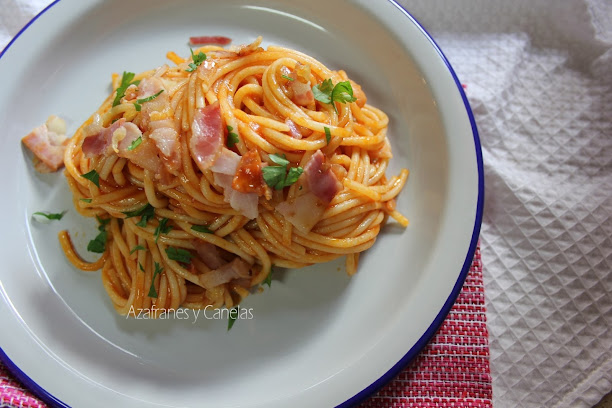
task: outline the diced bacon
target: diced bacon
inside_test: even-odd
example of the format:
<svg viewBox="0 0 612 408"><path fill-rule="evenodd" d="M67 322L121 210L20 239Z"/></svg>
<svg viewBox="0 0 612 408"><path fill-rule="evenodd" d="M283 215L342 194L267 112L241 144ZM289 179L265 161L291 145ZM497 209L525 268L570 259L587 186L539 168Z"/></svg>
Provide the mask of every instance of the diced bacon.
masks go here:
<svg viewBox="0 0 612 408"><path fill-rule="evenodd" d="M191 128L192 133L189 145L191 155L194 160L202 172L210 167L220 155L222 151L224 140L224 133L220 107L218 101L196 111Z"/></svg>
<svg viewBox="0 0 612 408"><path fill-rule="evenodd" d="M163 83L161 79L157 77L150 77L142 79L138 86L138 99L146 98L151 96L163 89Z"/></svg>
<svg viewBox="0 0 612 408"><path fill-rule="evenodd" d="M308 233L321 218L327 206L325 203L312 192L309 191L304 194L299 196L292 201L284 201L276 206L276 210L280 213L294 226L304 233Z"/></svg>
<svg viewBox="0 0 612 408"><path fill-rule="evenodd" d="M149 136L154 142L159 150L165 158L169 168L175 172L179 170L181 166L181 160L179 136L175 126L174 120L170 119L163 119L161 120L151 121L149 125L151 132Z"/></svg>
<svg viewBox="0 0 612 408"><path fill-rule="evenodd" d="M197 239L192 242L201 260L211 269L216 269L222 266L225 262L221 257L218 248L214 245L205 241Z"/></svg>
<svg viewBox="0 0 612 408"><path fill-rule="evenodd" d="M327 205L329 204L338 192L342 189L342 185L338 180L330 168L325 162L325 156L319 149L309 160L304 167L304 175L310 190Z"/></svg>
<svg viewBox="0 0 612 408"><path fill-rule="evenodd" d="M259 198L256 193L243 193L236 190L232 187L232 184L234 176L233 174L228 174L218 173L213 171L214 180L215 184L223 188L224 190L224 200L234 209L239 212L244 216L250 219L258 218L258 202Z"/></svg>
<svg viewBox="0 0 612 408"><path fill-rule="evenodd" d="M264 181L262 171L262 162L257 150L250 150L242 156L238 167L232 182L232 187L236 190L243 193L255 193L260 196L265 195L267 185Z"/></svg>
<svg viewBox="0 0 612 408"><path fill-rule="evenodd" d="M134 124L130 122L123 121L117 129L113 131L111 137L113 150L117 153L126 152L135 141L140 137L142 137L142 133L138 127Z"/></svg>
<svg viewBox="0 0 612 408"><path fill-rule="evenodd" d="M166 184L163 179L169 177L163 170L162 164L158 154L158 150L154 143L149 139L145 139L139 146L132 150L120 150L117 156L126 158L136 165L142 168L150 171L154 173L156 178L161 180L163 184Z"/></svg>
<svg viewBox="0 0 612 408"><path fill-rule="evenodd" d="M190 43L194 45L204 45L208 44L213 45L227 45L232 42L231 38L223 36L197 36L195 37L190 37Z"/></svg>
<svg viewBox="0 0 612 408"><path fill-rule="evenodd" d="M310 86L310 82L304 83L297 79L293 80L295 81L290 81L288 85L293 92L292 101L296 104L302 106L306 106L314 102L314 95Z"/></svg>
<svg viewBox="0 0 612 408"><path fill-rule="evenodd" d="M235 279L242 279L249 278L250 266L240 258L237 257L233 260L225 264L217 269L215 269L201 275L199 279L203 287L210 289L229 282Z"/></svg>
<svg viewBox="0 0 612 408"><path fill-rule="evenodd" d="M285 120L285 124L290 128L290 135L295 139L302 139L302 135L299 131L296 124L290 118L286 118Z"/></svg>
<svg viewBox="0 0 612 408"><path fill-rule="evenodd" d="M106 153L111 149L113 133L125 123L125 119L121 118L107 128L102 128L98 133L87 136L83 141L82 146L82 150L86 157L91 157Z"/></svg>
<svg viewBox="0 0 612 408"><path fill-rule="evenodd" d="M48 119L46 123L34 129L26 136L21 140L24 144L35 156L35 166L36 170L42 173L55 172L64 165L63 159L64 155L66 138L65 133L66 129L64 121L56 116L52 115Z"/></svg>
<svg viewBox="0 0 612 408"><path fill-rule="evenodd" d="M240 162L240 155L224 147L223 147L219 156L215 161L211 167L211 170L216 173L234 176L235 175Z"/></svg>

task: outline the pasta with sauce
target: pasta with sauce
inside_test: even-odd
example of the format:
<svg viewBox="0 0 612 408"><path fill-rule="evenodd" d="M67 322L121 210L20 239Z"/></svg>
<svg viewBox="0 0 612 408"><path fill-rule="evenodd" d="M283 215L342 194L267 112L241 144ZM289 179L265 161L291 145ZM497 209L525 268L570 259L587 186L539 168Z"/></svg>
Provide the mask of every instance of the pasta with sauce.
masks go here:
<svg viewBox="0 0 612 408"><path fill-rule="evenodd" d="M260 36L253 44L227 49L210 45L196 49L187 60L170 51L167 56L174 64L138 74L113 75L113 92L68 142L64 155L65 173L76 209L85 216L98 217L100 233L88 248L103 255L96 262L86 262L75 252L67 231L60 232L60 242L69 260L79 269L90 271L102 269L102 282L116 310L125 316L131 310L234 306L270 276L272 266L297 268L345 256L347 273L355 274L360 253L371 247L389 216L405 227L409 222L395 208L395 199L408 179L407 169L387 180L385 173L392 151L386 134L388 119L385 113L366 103L365 92L342 71L332 71L313 58L291 49L273 46L262 49Z"/></svg>

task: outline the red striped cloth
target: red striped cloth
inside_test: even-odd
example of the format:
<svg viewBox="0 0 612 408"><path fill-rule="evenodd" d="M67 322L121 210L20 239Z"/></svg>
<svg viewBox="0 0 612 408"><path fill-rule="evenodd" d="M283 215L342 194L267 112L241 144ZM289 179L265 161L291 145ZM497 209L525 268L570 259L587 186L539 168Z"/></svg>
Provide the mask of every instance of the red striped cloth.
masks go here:
<svg viewBox="0 0 612 408"><path fill-rule="evenodd" d="M412 363L387 385L361 405L361 408L405 408L409 407L434 408L492 407L492 391L489 361L488 333L486 326L485 304L480 251L478 247L466 281L450 313L433 339ZM0 406L31 408L47 407L44 403L32 396L0 363Z"/></svg>

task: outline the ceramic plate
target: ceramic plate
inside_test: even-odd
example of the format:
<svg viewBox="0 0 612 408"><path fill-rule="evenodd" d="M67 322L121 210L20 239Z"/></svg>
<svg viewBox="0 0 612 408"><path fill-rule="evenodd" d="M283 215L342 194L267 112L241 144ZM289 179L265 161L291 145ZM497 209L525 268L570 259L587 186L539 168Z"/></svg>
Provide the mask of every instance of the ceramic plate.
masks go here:
<svg viewBox="0 0 612 408"><path fill-rule="evenodd" d="M483 193L482 161L477 133L466 98L448 62L427 33L393 1L311 0L305 3L286 0L243 1L159 0L62 0L49 7L21 32L0 57L0 126L4 141L1 155L3 232L0 279L0 344L5 363L42 398L60 406L302 407L351 406L385 383L419 352L442 322L460 290L472 258L480 228ZM343 69L365 89L370 103L388 112L394 157L388 175L406 166L412 174L397 203L412 224L405 230L388 223L375 245L362 256L357 275L348 278L342 261L284 272L262 293L251 296L241 305L252 311L227 332L227 320L192 313L158 321L126 319L116 314L103 289L99 272L84 273L72 267L61 252L56 235L62 229L70 229L80 250L96 235L95 223L76 214L63 174L37 175L19 139L53 113L67 119L70 133L94 111L110 91L110 73L125 71L139 72L163 64L168 50L188 56L188 37L195 35L225 35L239 45L263 34L264 45L280 44L308 53L333 69ZM69 210L63 220L45 225L31 221L32 212Z"/></svg>

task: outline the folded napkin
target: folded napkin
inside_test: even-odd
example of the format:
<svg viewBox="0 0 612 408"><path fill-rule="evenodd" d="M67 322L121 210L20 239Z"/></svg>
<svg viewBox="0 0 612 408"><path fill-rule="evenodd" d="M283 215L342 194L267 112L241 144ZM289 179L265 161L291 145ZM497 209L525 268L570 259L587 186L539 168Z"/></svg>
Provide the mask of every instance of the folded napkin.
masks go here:
<svg viewBox="0 0 612 408"><path fill-rule="evenodd" d="M481 239L493 384L493 403L496 408L590 408L612 389L612 0L399 0L434 37L467 87L467 94L474 112L482 143L485 172L485 207Z"/></svg>

